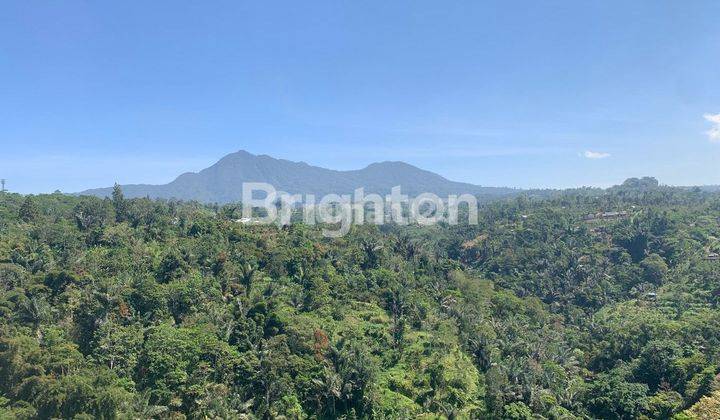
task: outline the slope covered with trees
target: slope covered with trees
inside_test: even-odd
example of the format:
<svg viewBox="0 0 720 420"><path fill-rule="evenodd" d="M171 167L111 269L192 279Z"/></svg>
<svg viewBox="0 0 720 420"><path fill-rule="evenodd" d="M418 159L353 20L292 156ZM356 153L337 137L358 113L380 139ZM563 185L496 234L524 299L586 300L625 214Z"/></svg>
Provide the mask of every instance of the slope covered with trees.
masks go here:
<svg viewBox="0 0 720 420"><path fill-rule="evenodd" d="M720 361L720 262L712 256L720 250L720 195L706 191L661 187L650 180L634 180L606 191L576 189L542 200L520 197L483 206L478 226L356 226L342 239L323 238L319 228L296 224L284 227L235 224L239 208L123 198L119 190L110 198L0 194L0 418L294 418L455 418L548 419L711 418L718 409L718 369Z"/></svg>

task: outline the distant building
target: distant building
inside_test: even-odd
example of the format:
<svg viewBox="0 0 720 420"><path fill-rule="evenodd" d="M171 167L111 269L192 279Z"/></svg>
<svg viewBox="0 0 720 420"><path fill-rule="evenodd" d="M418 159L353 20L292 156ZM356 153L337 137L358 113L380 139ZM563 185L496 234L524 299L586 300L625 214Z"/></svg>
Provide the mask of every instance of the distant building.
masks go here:
<svg viewBox="0 0 720 420"><path fill-rule="evenodd" d="M621 211L617 212L602 212L593 214L589 214L584 217L584 220L588 221L599 220L608 220L619 219L624 218L629 216L629 213L626 211Z"/></svg>
<svg viewBox="0 0 720 420"><path fill-rule="evenodd" d="M601 214L601 218L606 219L610 219L623 218L628 216L628 212L624 211L620 211L622 212L606 212Z"/></svg>

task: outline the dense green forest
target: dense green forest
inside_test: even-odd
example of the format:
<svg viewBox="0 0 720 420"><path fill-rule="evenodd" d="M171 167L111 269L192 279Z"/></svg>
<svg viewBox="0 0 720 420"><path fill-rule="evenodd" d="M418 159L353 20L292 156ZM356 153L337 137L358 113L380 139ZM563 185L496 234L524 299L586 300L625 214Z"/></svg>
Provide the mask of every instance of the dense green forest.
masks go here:
<svg viewBox="0 0 720 420"><path fill-rule="evenodd" d="M482 205L478 226L356 226L343 238L323 238L318 227L298 224L282 227L237 224L240 208L124 198L118 189L110 199L55 194L35 196L0 193L0 418L146 419L269 418L577 419L581 418L720 419L720 260L720 193L658 186L652 179L633 180L607 190L579 189L536 198L523 196Z"/></svg>

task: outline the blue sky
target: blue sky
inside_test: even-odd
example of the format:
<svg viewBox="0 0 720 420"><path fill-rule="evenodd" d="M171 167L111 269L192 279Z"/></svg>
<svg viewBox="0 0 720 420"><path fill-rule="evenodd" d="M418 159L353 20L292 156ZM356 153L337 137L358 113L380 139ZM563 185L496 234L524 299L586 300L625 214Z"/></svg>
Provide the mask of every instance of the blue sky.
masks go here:
<svg viewBox="0 0 720 420"><path fill-rule="evenodd" d="M119 183L166 183L182 172L202 169L226 154L240 149L337 169L356 169L375 161L402 160L454 179L484 185L531 187L608 186L631 176L654 175L667 184L720 184L720 2L714 1L380 1L218 1L212 2L142 1L21 1L3 1L0 14L0 178L7 178L9 190L24 192L74 191Z"/></svg>

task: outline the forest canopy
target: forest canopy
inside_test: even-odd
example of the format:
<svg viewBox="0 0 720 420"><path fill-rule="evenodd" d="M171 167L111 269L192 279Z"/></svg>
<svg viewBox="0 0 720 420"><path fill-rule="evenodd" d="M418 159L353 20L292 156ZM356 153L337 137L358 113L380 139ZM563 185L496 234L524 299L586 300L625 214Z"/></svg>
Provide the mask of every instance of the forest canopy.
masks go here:
<svg viewBox="0 0 720 420"><path fill-rule="evenodd" d="M119 188L107 199L56 194L32 196L0 194L0 418L69 418L80 419L328 418L668 419L717 418L720 411L720 257L720 192L664 187L650 179L635 179L608 190L582 189L536 197L524 195L481 205L476 226L356 226L342 238L324 238L317 227L296 223L284 227L238 224L239 206L124 198Z"/></svg>

